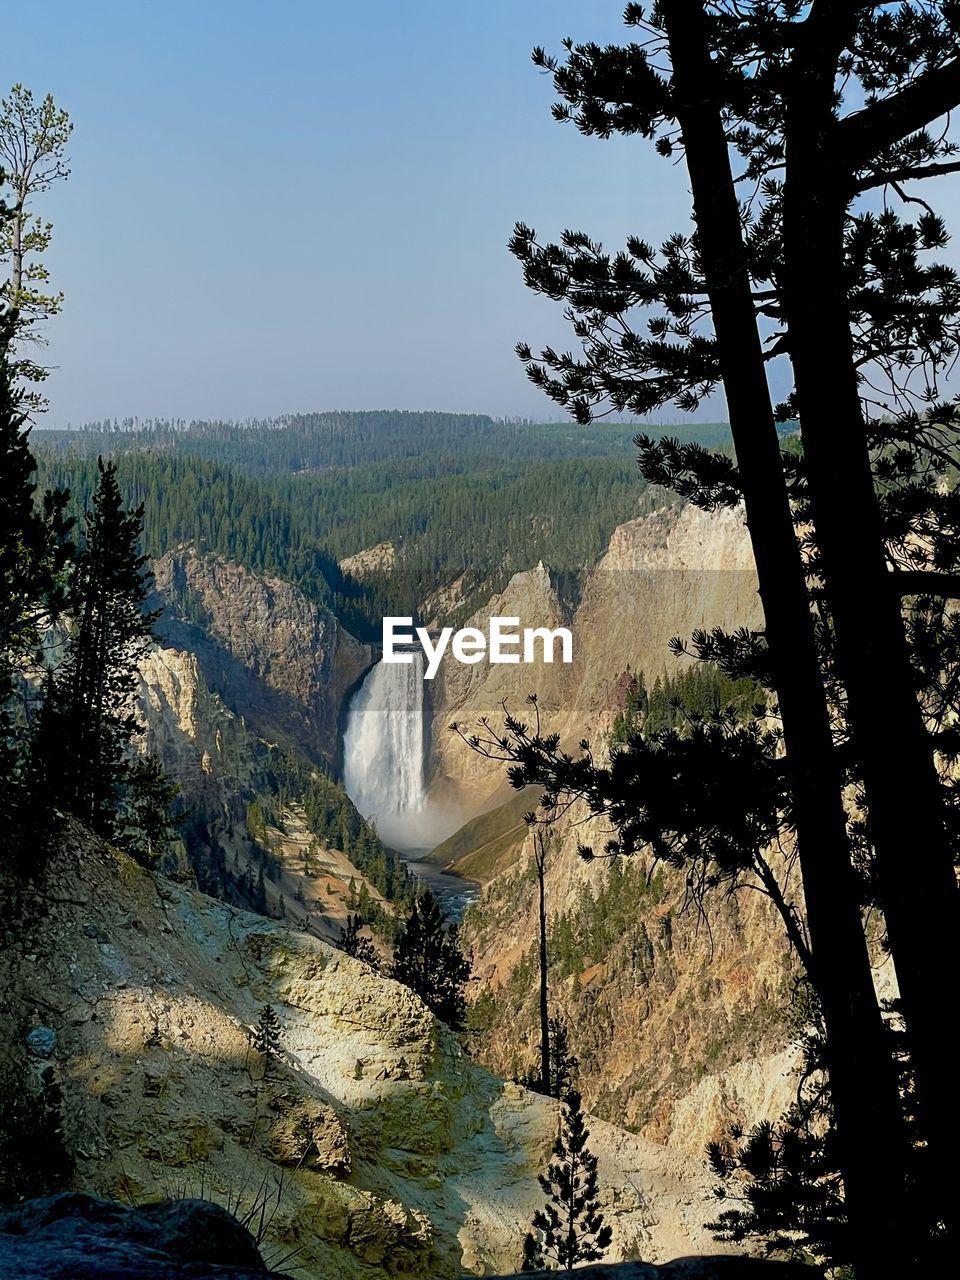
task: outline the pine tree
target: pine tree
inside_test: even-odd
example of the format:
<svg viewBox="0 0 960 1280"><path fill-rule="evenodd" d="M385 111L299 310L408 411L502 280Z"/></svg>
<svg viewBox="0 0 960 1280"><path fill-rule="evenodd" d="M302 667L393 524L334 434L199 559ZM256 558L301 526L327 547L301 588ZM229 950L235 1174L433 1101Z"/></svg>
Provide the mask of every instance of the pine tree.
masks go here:
<svg viewBox="0 0 960 1280"><path fill-rule="evenodd" d="M532 1224L533 1230L524 1241L523 1271L542 1269L549 1264L555 1264L558 1269L570 1271L580 1262L601 1260L612 1240L612 1228L605 1224L598 1199L597 1159L586 1146L590 1135L585 1123L579 1094L572 1090L564 1102L561 1126L553 1148L553 1158L544 1174L539 1175L538 1180L548 1199L544 1209L535 1212Z"/></svg>
<svg viewBox="0 0 960 1280"><path fill-rule="evenodd" d="M8 311L0 311L0 546L0 806L4 814L0 851L5 857L24 849L21 837L27 828L36 830L39 816L48 812L48 805L35 803L30 763L33 707L22 678L43 670L42 632L62 614L65 600L65 577L73 549L69 539L71 523L63 514L69 496L63 491L47 492L40 503L36 503L35 462L30 450L27 406L16 385L8 356L13 332L13 318Z"/></svg>
<svg viewBox="0 0 960 1280"><path fill-rule="evenodd" d="M551 1093L551 1027L548 1000L548 966L545 888L545 871L546 849L542 832L537 831L534 836L536 873L538 886L538 934L539 942L538 957L539 979L539 1010L541 1035L540 1052L540 1090Z"/></svg>
<svg viewBox="0 0 960 1280"><path fill-rule="evenodd" d="M125 792L139 783L156 799L156 770L137 769L130 742L141 730L135 712L139 661L146 653L156 615L143 609L147 592L146 557L139 552L143 508L125 511L117 480L115 464L98 462L100 480L84 530L84 544L78 556L70 594L74 623L64 660L57 669L43 708L43 736L48 752L44 760L52 802L78 816L101 835L116 839L119 809Z"/></svg>
<svg viewBox="0 0 960 1280"><path fill-rule="evenodd" d="M283 1051L280 1021L272 1005L266 1004L260 1010L257 1025L250 1037L251 1047L262 1056L264 1064L264 1074L268 1075L273 1073L282 1056Z"/></svg>
<svg viewBox="0 0 960 1280"><path fill-rule="evenodd" d="M357 914L348 914L346 924L340 931L337 944L345 953L362 961L374 969L379 971L379 958L371 940L363 936L361 932L363 925L362 917Z"/></svg>
<svg viewBox="0 0 960 1280"><path fill-rule="evenodd" d="M10 310L20 353L14 366L17 377L28 382L42 382L49 371L22 353L25 348L46 344L39 324L60 312L63 294L44 292L49 282L49 272L42 259L52 240L52 224L32 211L33 198L69 176L65 152L73 127L66 112L58 108L49 94L38 103L30 90L17 83L0 103L0 189L6 197L4 217L0 219L0 262L8 268L7 277L0 285L0 298ZM42 397L36 392L25 395L32 410L44 407Z"/></svg>
<svg viewBox="0 0 960 1280"><path fill-rule="evenodd" d="M559 1099L566 1097L572 1089L574 1075L579 1066L578 1059L574 1056L570 1047L568 1027L564 1019L558 1015L549 1020L550 1051L549 1084L548 1092L550 1096Z"/></svg>
<svg viewBox="0 0 960 1280"><path fill-rule="evenodd" d="M942 1050L942 973L950 971L960 909L955 870L958 835L952 770L938 771L943 708L955 718L956 631L942 602L958 595L957 487L940 481L956 467L960 415L940 390L959 348L960 281L953 265L930 259L947 241L947 229L930 202L931 180L958 169L949 115L960 102L960 32L952 5L737 4L674 0L665 5L628 4L624 19L643 34L624 46L566 43L564 57L533 53L559 92L554 114L588 136L641 135L687 167L694 221L656 249L637 235L614 253L583 232L569 231L554 245L519 224L512 245L532 289L565 302L584 353L518 348L534 382L585 423L600 409L648 414L670 403L689 411L723 383L736 459L674 441L638 437L642 473L707 509L744 504L765 616L764 635L694 635L693 651L760 680L776 695L781 734L776 745L790 784L777 802L795 836L803 884L805 937L796 931L776 877L767 886L821 999L854 1264L863 1280L906 1268L932 1234L957 1249L957 1204L948 1192L959 1136L951 1058ZM912 1098L937 1177L915 1198L895 1063L888 1056L861 917L864 898L882 908L897 971L913 1074ZM894 1188L910 1209L889 1239L876 1236L873 1206ZM767 374L778 352L791 364L794 386L788 401L774 406ZM783 450L777 422L798 421L803 454ZM855 793L860 811L849 829L844 804ZM910 193L908 184L923 180L926 200ZM903 854L910 847L919 853L907 873Z"/></svg>
<svg viewBox="0 0 960 1280"><path fill-rule="evenodd" d="M546 1263L538 1238L532 1232L528 1232L524 1239L521 1272L526 1273L538 1272L545 1269Z"/></svg>
<svg viewBox="0 0 960 1280"><path fill-rule="evenodd" d="M180 793L180 786L168 778L156 757L148 755L134 759L129 767L125 797L117 818L115 839L120 846L144 866L154 866L168 847L179 835L182 819L173 815L172 806Z"/></svg>
<svg viewBox="0 0 960 1280"><path fill-rule="evenodd" d="M412 989L437 1016L455 1030L463 1029L466 1008L463 990L471 969L460 948L458 931L455 924L445 928L442 912L429 889L414 901L409 915L397 939L390 976Z"/></svg>

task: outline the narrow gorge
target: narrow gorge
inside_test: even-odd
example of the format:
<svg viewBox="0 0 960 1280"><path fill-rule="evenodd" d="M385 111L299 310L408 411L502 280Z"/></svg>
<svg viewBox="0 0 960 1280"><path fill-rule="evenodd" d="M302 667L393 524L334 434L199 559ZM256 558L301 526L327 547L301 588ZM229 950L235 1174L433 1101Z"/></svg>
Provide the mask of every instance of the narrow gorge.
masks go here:
<svg viewBox="0 0 960 1280"><path fill-rule="evenodd" d="M735 512L713 515L666 503L614 531L605 554L574 588L544 562L519 571L466 622L483 628L492 615L573 631L574 662L531 667L443 662L435 682L425 682L422 657L393 665L292 584L187 547L154 563L160 641L139 668L144 742L179 785L188 819L157 880L76 828L49 874L61 907L39 929L33 963L6 973L11 991L56 1038L57 1076L73 1117L70 1142L83 1152L75 1185L100 1196L151 1200L175 1182L234 1206L252 1182L280 1188L262 1247L268 1260L293 1247L308 1279L507 1273L515 1268L556 1124L556 1104L523 1087L537 1059L536 900L532 840L522 815L538 797L512 792L500 766L477 755L451 727L496 723L535 691L542 727L572 749L585 736L603 751L632 672L652 683L671 671L670 636L757 618L755 588L745 531ZM713 1212L704 1146L732 1124L777 1117L795 1089L790 960L776 923L760 901L725 900L708 929L685 907L682 883L640 862L584 864L576 848L596 822L574 808L552 827L545 884L549 928L551 1009L567 1022L600 1166L603 1210L614 1229L614 1256L660 1262L684 1253L721 1251L706 1226ZM430 885L449 918L459 920L472 963L467 1028L461 1041L435 1020L411 992L339 950L351 912L364 915L379 962L389 958L389 936L412 877ZM252 1075L248 1038L263 1005L278 1009L284 1068L268 1086Z"/></svg>
<svg viewBox="0 0 960 1280"><path fill-rule="evenodd" d="M627 672L644 673L650 683L678 667L667 641L701 627L741 625L759 617L748 538L736 511L709 515L694 508L667 504L619 529L572 603L546 565L523 570L470 621L481 628L490 616L519 616L529 625L572 627L576 655L571 666L462 666L446 658L428 693L419 653L407 664L380 664L368 650L366 674L355 680L364 652L332 622L308 623L319 653L285 642L303 609L278 593L251 641L251 622L261 603L249 581L238 596L211 593L209 568L183 560L184 590L212 614L206 630L242 669L243 723L323 745L329 759L342 758L344 787L360 812L457 915L467 908L465 937L474 961L471 1001L480 1060L502 1075L522 1076L535 1059L533 846L521 815L537 798L512 794L501 768L475 754L450 727L455 721L468 731L485 717L497 725L505 708L524 711L526 695L535 690L545 732L557 731L572 750L583 736L602 746L611 728ZM695 1158L729 1124L776 1116L789 1103L792 1089L791 964L777 923L761 901L727 900L709 930L684 905L683 884L645 867L581 863L575 849L590 827L576 809L554 828L547 876L548 910L555 956L552 999L569 1023L586 1100L595 1112ZM260 720L259 707L287 700L292 715L282 724ZM329 684L301 701L312 680L292 658L301 651L308 671L320 668ZM328 938L336 913L311 923ZM269 635L272 627L284 636L284 656ZM272 701L250 690L264 686L280 696ZM330 727L343 724L342 743L333 744Z"/></svg>

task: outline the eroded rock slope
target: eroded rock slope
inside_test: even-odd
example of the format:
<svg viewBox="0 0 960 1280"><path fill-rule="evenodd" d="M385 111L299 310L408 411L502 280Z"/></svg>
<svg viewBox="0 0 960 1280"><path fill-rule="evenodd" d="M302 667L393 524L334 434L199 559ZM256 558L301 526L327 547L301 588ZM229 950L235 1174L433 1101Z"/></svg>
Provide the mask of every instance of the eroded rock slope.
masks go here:
<svg viewBox="0 0 960 1280"><path fill-rule="evenodd" d="M76 1189L137 1203L174 1194L204 1195L244 1213L264 1197L262 1252L269 1266L290 1255L304 1277L415 1276L505 1272L517 1268L523 1235L540 1194L535 1178L547 1155L558 1120L552 1103L494 1077L465 1056L458 1041L409 991L317 939L151 875L73 826L34 896L23 902L16 943L4 952L4 985L17 1015L5 1023L5 1037L46 1028L30 1042L45 1063L53 1063L65 1093L69 1144L77 1155ZM658 1260L711 1248L703 1222L712 1209L702 1163L597 1120L593 1125L605 1209L615 1229L613 1255ZM267 1003L278 1012L283 1056L271 1071L249 1045L249 1031Z"/></svg>

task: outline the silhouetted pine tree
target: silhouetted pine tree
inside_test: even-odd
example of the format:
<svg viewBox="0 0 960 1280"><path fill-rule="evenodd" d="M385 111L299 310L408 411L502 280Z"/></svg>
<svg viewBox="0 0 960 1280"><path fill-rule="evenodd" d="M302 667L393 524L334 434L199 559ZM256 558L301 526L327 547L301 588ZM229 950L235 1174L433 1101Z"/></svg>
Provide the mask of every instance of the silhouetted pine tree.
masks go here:
<svg viewBox="0 0 960 1280"><path fill-rule="evenodd" d="M410 987L439 1018L455 1030L463 1029L465 1013L464 987L470 972L470 967L460 948L458 931L455 925L445 926L440 908L430 890L426 890L414 903L397 939L390 976Z"/></svg>
<svg viewBox="0 0 960 1280"><path fill-rule="evenodd" d="M534 859L538 888L538 948L540 1047L540 1091L552 1093L551 1078L551 1021L549 1015L548 990L548 976L547 923L545 893L545 871L546 847L542 831L534 833Z"/></svg>
<svg viewBox="0 0 960 1280"><path fill-rule="evenodd" d="M46 493L38 505L34 480L35 463L28 444L29 422L23 397L14 384L8 350L13 332L13 318L7 310L0 314L0 807L4 816L0 838L0 851L5 857L22 850L24 828L36 830L38 819L49 811L45 799L36 797L30 765L33 709L22 678L42 671L42 634L49 624L56 621L64 608L66 571L73 549L69 541L70 523L63 514L69 496L63 492Z"/></svg>
<svg viewBox="0 0 960 1280"><path fill-rule="evenodd" d="M574 1075L579 1066L578 1058L571 1051L567 1024L561 1016L557 1015L549 1019L550 1052L549 1081L548 1094L557 1099L565 1098L572 1090Z"/></svg>
<svg viewBox="0 0 960 1280"><path fill-rule="evenodd" d="M115 838L122 848L146 866L154 865L168 846L178 837L183 819L173 815L172 807L180 793L180 787L166 776L158 760L152 756L136 757L129 766L124 800L117 818Z"/></svg>
<svg viewBox="0 0 960 1280"><path fill-rule="evenodd" d="M820 995L853 1259L862 1280L914 1266L931 1229L957 1245L957 1204L948 1191L960 1136L951 1058L942 1052L942 974L950 971L960 912L955 867L959 839L955 781L937 753L957 754L957 628L943 602L960 592L959 490L947 480L960 459L960 413L940 388L960 349L960 279L952 265L931 259L949 238L942 218L908 186L958 170L949 114L960 102L960 28L952 5L754 4L674 0L665 5L628 4L624 18L642 37L620 46L566 42L562 57L533 52L559 92L554 114L589 136L639 135L687 167L694 221L657 248L632 235L617 253L574 230L552 245L519 224L511 246L532 289L565 303L584 353L518 348L533 381L581 422L608 410L648 414L670 403L690 411L723 384L737 460L677 442L638 437L643 474L707 509L744 504L765 616L764 635L695 635L693 648L733 677L750 676L775 692L785 784L775 799L768 743L734 734L698 746L753 757L767 793L796 837L803 884L805 937L797 935L781 885L757 868ZM860 912L864 899L881 905L898 974L912 1071L911 1099L936 1173L920 1198L912 1198L898 1072L887 1051ZM787 402L774 407L768 380L771 355L783 353L795 382ZM879 1240L873 1214L893 1186L905 1210L895 1231ZM782 451L776 423L798 420L803 453ZM677 827L660 827L653 848L672 845ZM860 810L848 828L843 799L856 793ZM755 868L745 825L734 842ZM691 879L700 888L714 877L701 864ZM906 872L903 849L921 851Z"/></svg>
<svg viewBox="0 0 960 1280"><path fill-rule="evenodd" d="M598 1199L597 1159L586 1146L590 1135L585 1123L579 1094L572 1090L564 1102L561 1127L553 1148L553 1159L538 1180L548 1199L546 1206L534 1214L531 1232L525 1237L523 1271L539 1270L551 1264L562 1270L571 1271L578 1263L602 1259L611 1242L613 1229L604 1222Z"/></svg>
<svg viewBox="0 0 960 1280"><path fill-rule="evenodd" d="M337 945L347 954L357 958L376 970L379 970L379 958L371 940L363 935L361 931L364 922L361 916L357 914L348 914L346 924L340 930Z"/></svg>
<svg viewBox="0 0 960 1280"><path fill-rule="evenodd" d="M45 771L52 802L83 819L94 830L110 839L120 836L118 814L126 793L132 797L138 784L145 790L141 801L147 810L158 798L158 770L138 764L130 746L140 729L135 712L139 660L145 655L156 616L143 609L147 590L146 558L138 552L143 510L125 511L116 479L115 465L99 463L100 482L84 527L84 537L69 595L73 622L65 658L55 672L42 708L40 765Z"/></svg>

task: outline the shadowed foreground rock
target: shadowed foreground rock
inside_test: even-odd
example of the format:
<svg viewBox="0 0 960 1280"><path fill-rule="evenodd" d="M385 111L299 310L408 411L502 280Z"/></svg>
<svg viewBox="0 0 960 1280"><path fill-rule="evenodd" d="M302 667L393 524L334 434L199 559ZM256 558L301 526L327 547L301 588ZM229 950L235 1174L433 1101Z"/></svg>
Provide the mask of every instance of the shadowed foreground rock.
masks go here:
<svg viewBox="0 0 960 1280"><path fill-rule="evenodd" d="M801 1264L725 1256L679 1258L660 1267L640 1262L630 1262L593 1266L576 1270L577 1280L822 1280L822 1271L818 1268ZM535 1280L539 1277L555 1277L557 1272L539 1272L531 1275L503 1278L503 1280Z"/></svg>
<svg viewBox="0 0 960 1280"><path fill-rule="evenodd" d="M243 1280L265 1280L269 1276L252 1236L232 1215L216 1204L196 1199L169 1201L136 1208L75 1193L63 1193L0 1211L0 1280Z"/></svg>
<svg viewBox="0 0 960 1280"><path fill-rule="evenodd" d="M221 1206L199 1199L174 1200L136 1208L69 1191L0 1211L0 1280L266 1280L277 1273L267 1271L251 1234ZM822 1275L818 1269L801 1265L727 1256L680 1258L660 1267L638 1262L594 1266L577 1270L578 1280L815 1280Z"/></svg>

